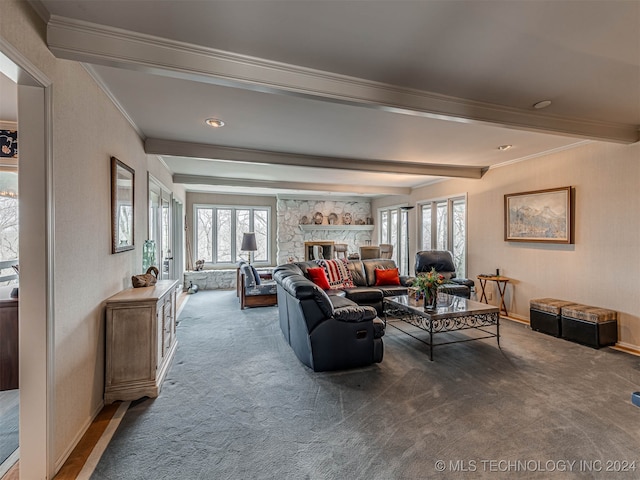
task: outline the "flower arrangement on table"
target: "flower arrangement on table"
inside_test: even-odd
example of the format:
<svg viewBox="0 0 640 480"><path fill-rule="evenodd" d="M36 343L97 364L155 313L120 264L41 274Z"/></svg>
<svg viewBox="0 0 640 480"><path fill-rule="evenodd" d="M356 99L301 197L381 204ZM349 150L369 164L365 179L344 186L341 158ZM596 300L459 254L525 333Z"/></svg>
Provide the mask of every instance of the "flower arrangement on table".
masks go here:
<svg viewBox="0 0 640 480"><path fill-rule="evenodd" d="M424 294L425 300L425 307L435 307L437 298L438 287L443 284L448 283L444 276L440 274L433 267L430 271L425 273L421 273L417 275L412 287Z"/></svg>

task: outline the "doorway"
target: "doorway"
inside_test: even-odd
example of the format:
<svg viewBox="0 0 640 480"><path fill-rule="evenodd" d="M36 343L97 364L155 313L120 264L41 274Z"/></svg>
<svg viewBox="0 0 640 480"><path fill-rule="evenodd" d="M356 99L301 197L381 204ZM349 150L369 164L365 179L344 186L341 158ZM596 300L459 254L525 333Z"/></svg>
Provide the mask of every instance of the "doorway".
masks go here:
<svg viewBox="0 0 640 480"><path fill-rule="evenodd" d="M53 478L54 469L53 452L54 441L52 415L54 408L54 364L53 293L52 287L54 240L52 234L53 217L52 104L51 81L10 43L0 36L0 71L17 85L17 107L19 123L19 152L21 171L18 177L18 190L20 197L20 209L18 218L20 262L18 313L19 333L18 349L19 363L19 418L20 474L21 478Z"/></svg>
<svg viewBox="0 0 640 480"><path fill-rule="evenodd" d="M155 256L159 273L159 279L173 279L177 278L177 271L176 258L174 254L177 248L181 248L181 246L175 244L176 237L174 215L175 217L176 203L172 197L171 191L164 186L150 174L148 183L149 195L149 216L148 239L153 241L155 249Z"/></svg>
<svg viewBox="0 0 640 480"><path fill-rule="evenodd" d="M18 193L17 84L0 71L0 478L16 463L19 456L19 383L18 290Z"/></svg>

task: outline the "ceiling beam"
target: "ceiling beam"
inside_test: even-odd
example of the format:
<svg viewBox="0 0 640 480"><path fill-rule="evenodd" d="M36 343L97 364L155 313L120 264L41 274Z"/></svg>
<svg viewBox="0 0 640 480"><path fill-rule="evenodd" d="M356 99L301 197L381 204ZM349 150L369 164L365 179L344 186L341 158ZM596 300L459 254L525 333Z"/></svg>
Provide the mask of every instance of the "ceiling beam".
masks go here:
<svg viewBox="0 0 640 480"><path fill-rule="evenodd" d="M380 173L420 175L480 179L488 169L484 167L430 164L411 162L371 160L298 154L231 147L149 138L144 143L145 153L150 154L205 159L235 161L264 164L296 166L302 167L359 171Z"/></svg>
<svg viewBox="0 0 640 480"><path fill-rule="evenodd" d="M184 79L257 91L290 95L399 113L460 122L476 122L510 128L622 143L634 143L640 139L638 126L556 116L529 109L519 109L443 95L261 59L68 18L52 15L47 27L47 42L50 50L59 58L110 66Z"/></svg>
<svg viewBox="0 0 640 480"><path fill-rule="evenodd" d="M230 186L252 188L263 188L279 190L291 190L333 192L368 195L409 195L411 191L410 187L375 186L365 185L349 185L295 182L254 180L180 174L173 174L173 182L177 184L198 185Z"/></svg>

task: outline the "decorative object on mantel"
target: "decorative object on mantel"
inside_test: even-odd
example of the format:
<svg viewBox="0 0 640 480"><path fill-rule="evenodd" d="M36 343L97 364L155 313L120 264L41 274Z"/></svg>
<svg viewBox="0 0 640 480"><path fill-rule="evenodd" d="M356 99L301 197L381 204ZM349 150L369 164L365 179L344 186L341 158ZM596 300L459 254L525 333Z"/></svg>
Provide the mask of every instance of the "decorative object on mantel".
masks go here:
<svg viewBox="0 0 640 480"><path fill-rule="evenodd" d="M132 276L132 284L134 288L146 287L155 285L156 284L159 272L155 266L150 266L147 270L145 274L135 275Z"/></svg>
<svg viewBox="0 0 640 480"><path fill-rule="evenodd" d="M321 212L316 212L313 217L314 224L318 225L322 224L324 216L323 215Z"/></svg>
<svg viewBox="0 0 640 480"><path fill-rule="evenodd" d="M371 217L367 217L366 222L367 225L372 225L373 223L373 218Z"/></svg>
<svg viewBox="0 0 640 480"><path fill-rule="evenodd" d="M305 225L309 224L309 220L307 216L302 216L299 223L301 225Z"/></svg>
<svg viewBox="0 0 640 480"><path fill-rule="evenodd" d="M365 221L361 219L357 219L355 222L355 225L365 225Z"/></svg>
<svg viewBox="0 0 640 480"><path fill-rule="evenodd" d="M352 216L349 212L343 214L343 224L348 225L350 225L352 222Z"/></svg>
<svg viewBox="0 0 640 480"><path fill-rule="evenodd" d="M328 221L329 225L336 225L338 222L338 218L337 214L333 213L330 213L328 217Z"/></svg>
<svg viewBox="0 0 640 480"><path fill-rule="evenodd" d="M438 274L434 267L427 273L422 273L417 276L412 286L420 291L424 293L424 309L435 309L437 306L437 301L438 287L446 282L445 278L442 274Z"/></svg>

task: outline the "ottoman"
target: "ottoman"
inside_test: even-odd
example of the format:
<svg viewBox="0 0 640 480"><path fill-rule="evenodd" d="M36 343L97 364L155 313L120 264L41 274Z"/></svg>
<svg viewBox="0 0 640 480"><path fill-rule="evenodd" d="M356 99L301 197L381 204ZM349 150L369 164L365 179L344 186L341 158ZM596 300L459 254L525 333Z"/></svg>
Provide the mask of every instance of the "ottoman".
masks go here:
<svg viewBox="0 0 640 480"><path fill-rule="evenodd" d="M531 329L537 331L557 337L561 337L561 311L562 307L575 305L575 303L567 301L550 298L530 299L530 325Z"/></svg>
<svg viewBox="0 0 640 480"><path fill-rule="evenodd" d="M617 342L617 312L603 308L581 305L571 305L562 308L561 315L561 334L562 338L589 346L595 348L599 348L603 346L612 345Z"/></svg>

